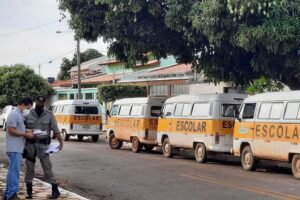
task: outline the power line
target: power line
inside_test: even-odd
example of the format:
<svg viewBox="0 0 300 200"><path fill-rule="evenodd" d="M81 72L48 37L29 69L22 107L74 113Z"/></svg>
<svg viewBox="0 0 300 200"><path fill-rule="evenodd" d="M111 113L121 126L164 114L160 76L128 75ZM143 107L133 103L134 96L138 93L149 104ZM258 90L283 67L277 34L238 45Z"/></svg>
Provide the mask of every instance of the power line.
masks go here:
<svg viewBox="0 0 300 200"><path fill-rule="evenodd" d="M59 23L59 21L54 21L47 23L38 25L28 28L15 32L8 33L2 34L0 34L0 37L10 36L14 35L28 31L32 30L45 26L56 23Z"/></svg>

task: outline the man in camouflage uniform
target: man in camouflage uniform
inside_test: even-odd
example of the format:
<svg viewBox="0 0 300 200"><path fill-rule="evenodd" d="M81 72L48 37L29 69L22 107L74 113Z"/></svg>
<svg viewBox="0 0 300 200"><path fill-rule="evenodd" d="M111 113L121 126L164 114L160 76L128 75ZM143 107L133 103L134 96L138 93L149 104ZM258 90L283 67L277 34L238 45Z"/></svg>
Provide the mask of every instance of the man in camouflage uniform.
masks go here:
<svg viewBox="0 0 300 200"><path fill-rule="evenodd" d="M52 186L52 194L50 199L54 199L59 198L60 194L56 180L53 174L51 161L50 160L49 154L45 152L48 148L51 141L50 134L52 130L58 140L60 144L58 148L62 150L63 145L63 141L61 137L60 132L58 128L57 123L52 112L44 108L45 101L45 97L41 96L37 96L35 100L35 108L25 117L25 121L28 129L38 129L42 131L46 131L47 133L46 135L36 136L32 139L27 139L25 144L26 160L25 164L26 164L25 180L27 189L27 194L26 199L32 199L32 183L34 176L34 170L35 166L36 158L39 158L42 167L44 172L45 177Z"/></svg>

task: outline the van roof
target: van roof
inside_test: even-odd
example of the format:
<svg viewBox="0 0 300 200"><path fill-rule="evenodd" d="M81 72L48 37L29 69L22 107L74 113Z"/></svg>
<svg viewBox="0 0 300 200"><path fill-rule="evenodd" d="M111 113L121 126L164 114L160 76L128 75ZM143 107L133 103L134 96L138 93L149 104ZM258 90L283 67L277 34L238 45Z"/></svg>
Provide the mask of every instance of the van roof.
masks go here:
<svg viewBox="0 0 300 200"><path fill-rule="evenodd" d="M94 100L59 100L55 102L51 105L84 105L82 104L91 105L99 105L98 101Z"/></svg>
<svg viewBox="0 0 300 200"><path fill-rule="evenodd" d="M209 94L191 95L181 95L173 97L170 98L166 100L166 103L188 102L202 102L221 101L231 101L244 100L247 96L246 94L228 93L224 93L220 94Z"/></svg>
<svg viewBox="0 0 300 200"><path fill-rule="evenodd" d="M245 102L249 102L266 101L277 101L294 100L300 100L300 91L299 90L297 91L276 92L272 92L259 94L247 97L245 100Z"/></svg>
<svg viewBox="0 0 300 200"><path fill-rule="evenodd" d="M138 97L136 98L126 98L118 100L115 101L114 104L130 104L135 103L139 104L156 103L163 104L167 97Z"/></svg>

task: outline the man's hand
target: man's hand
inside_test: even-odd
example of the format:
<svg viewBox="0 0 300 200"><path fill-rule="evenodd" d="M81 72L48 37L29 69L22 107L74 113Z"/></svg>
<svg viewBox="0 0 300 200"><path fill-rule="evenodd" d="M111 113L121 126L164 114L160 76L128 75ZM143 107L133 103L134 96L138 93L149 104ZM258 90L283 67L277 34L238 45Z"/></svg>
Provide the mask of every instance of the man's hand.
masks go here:
<svg viewBox="0 0 300 200"><path fill-rule="evenodd" d="M63 141L62 140L58 142L61 144L56 148L59 149L61 151L63 147Z"/></svg>
<svg viewBox="0 0 300 200"><path fill-rule="evenodd" d="M32 139L34 136L32 130L27 130L26 128L24 137L30 139Z"/></svg>

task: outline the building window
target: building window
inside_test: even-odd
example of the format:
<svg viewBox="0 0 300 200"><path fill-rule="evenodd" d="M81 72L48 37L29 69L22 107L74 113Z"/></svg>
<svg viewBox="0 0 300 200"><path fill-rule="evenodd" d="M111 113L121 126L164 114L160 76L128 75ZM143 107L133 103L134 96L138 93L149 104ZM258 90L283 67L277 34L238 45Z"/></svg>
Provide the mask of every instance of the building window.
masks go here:
<svg viewBox="0 0 300 200"><path fill-rule="evenodd" d="M166 95L167 97L168 93L168 85L157 85L155 86L150 86L150 95Z"/></svg>
<svg viewBox="0 0 300 200"><path fill-rule="evenodd" d="M68 99L68 95L66 94L58 94L58 100L67 100Z"/></svg>
<svg viewBox="0 0 300 200"><path fill-rule="evenodd" d="M182 84L180 85L172 85L171 94L172 96L184 94L188 94L189 92L188 85L186 84Z"/></svg>
<svg viewBox="0 0 300 200"><path fill-rule="evenodd" d="M75 94L73 93L70 94L70 99L73 100L75 99Z"/></svg>
<svg viewBox="0 0 300 200"><path fill-rule="evenodd" d="M88 100L93 100L94 98L94 93L86 93L85 95L85 99Z"/></svg>

